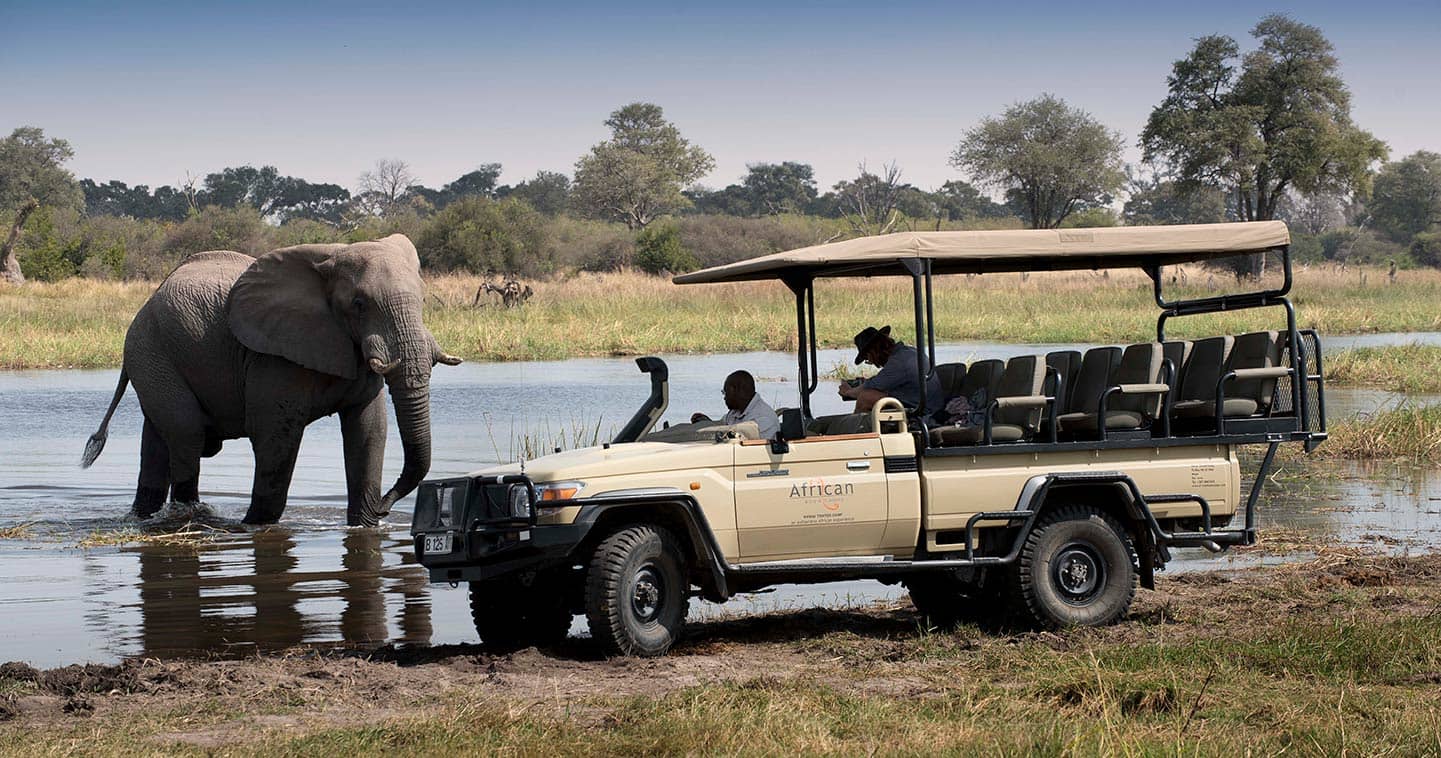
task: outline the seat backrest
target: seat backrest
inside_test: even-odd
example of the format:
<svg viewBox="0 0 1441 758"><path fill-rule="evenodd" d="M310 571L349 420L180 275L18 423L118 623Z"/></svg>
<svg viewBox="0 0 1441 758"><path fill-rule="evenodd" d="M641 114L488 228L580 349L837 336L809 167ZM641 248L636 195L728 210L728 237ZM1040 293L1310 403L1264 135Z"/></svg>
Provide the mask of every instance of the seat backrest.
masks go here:
<svg viewBox="0 0 1441 758"><path fill-rule="evenodd" d="M1237 336L1225 370L1275 367L1279 364L1281 348L1277 331L1262 331ZM1263 413L1269 410L1276 381L1273 377L1268 379L1234 380L1225 388L1226 397L1249 398L1257 401L1258 411Z"/></svg>
<svg viewBox="0 0 1441 758"><path fill-rule="evenodd" d="M1046 365L1037 355L1015 356L1008 361L996 387L995 397L1022 397L1040 395L1046 372ZM1043 407L1038 406L1031 408L1004 408L997 411L994 423L1019 425L1029 431L1034 431L1039 424Z"/></svg>
<svg viewBox="0 0 1441 758"><path fill-rule="evenodd" d="M1161 380L1163 355L1162 344L1153 342L1134 344L1127 347L1122 356L1120 364L1113 378L1113 384L1154 384ZM1108 401L1108 410L1127 410L1140 413L1148 418L1155 418L1159 413L1162 396L1158 394L1134 395L1117 394Z"/></svg>
<svg viewBox="0 0 1441 758"><path fill-rule="evenodd" d="M943 397L947 399L959 395L962 381L966 374L966 364L958 362L937 364L935 368L937 377L942 389Z"/></svg>
<svg viewBox="0 0 1441 758"><path fill-rule="evenodd" d="M978 390L985 389L987 402L995 397L997 383L1004 368L1004 362L997 359L988 359L974 362L969 366L960 384L958 394L968 397L973 397Z"/></svg>
<svg viewBox="0 0 1441 758"><path fill-rule="evenodd" d="M1055 369L1059 378L1064 396L1068 396L1074 387L1076 379L1082 360L1082 352L1075 350L1059 350L1048 353L1045 358L1046 367Z"/></svg>
<svg viewBox="0 0 1441 758"><path fill-rule="evenodd" d="M1170 361L1172 366L1172 373L1169 378L1168 384L1172 387L1173 392L1178 391L1184 379L1184 371L1193 348L1193 342L1182 340L1173 340L1162 343L1163 358Z"/></svg>
<svg viewBox="0 0 1441 758"><path fill-rule="evenodd" d="M1199 340L1193 343L1192 350L1183 374L1177 401L1199 400L1204 401L1214 401L1217 385L1233 349L1234 338L1230 336L1219 336Z"/></svg>
<svg viewBox="0 0 1441 758"><path fill-rule="evenodd" d="M1112 384L1112 376L1121 359L1122 349L1112 346L1095 347L1087 351L1082 361L1073 386L1067 390L1066 405L1066 413L1082 412L1093 413L1097 410L1101 394Z"/></svg>

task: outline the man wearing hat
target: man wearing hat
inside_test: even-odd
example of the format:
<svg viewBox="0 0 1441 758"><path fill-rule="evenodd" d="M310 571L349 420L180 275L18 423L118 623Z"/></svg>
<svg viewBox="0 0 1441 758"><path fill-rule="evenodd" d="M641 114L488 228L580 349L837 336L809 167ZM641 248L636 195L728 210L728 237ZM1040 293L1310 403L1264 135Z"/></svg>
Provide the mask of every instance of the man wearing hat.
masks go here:
<svg viewBox="0 0 1441 758"><path fill-rule="evenodd" d="M855 336L854 341L857 348L856 365L866 361L881 369L878 374L854 386L843 382L839 387L839 395L856 401L854 413L867 413L882 397L895 397L911 412L919 407L921 385L917 352L914 348L892 339L889 325L879 329L869 326ZM938 377L933 374L926 383L926 415L934 415L944 410L944 394Z"/></svg>

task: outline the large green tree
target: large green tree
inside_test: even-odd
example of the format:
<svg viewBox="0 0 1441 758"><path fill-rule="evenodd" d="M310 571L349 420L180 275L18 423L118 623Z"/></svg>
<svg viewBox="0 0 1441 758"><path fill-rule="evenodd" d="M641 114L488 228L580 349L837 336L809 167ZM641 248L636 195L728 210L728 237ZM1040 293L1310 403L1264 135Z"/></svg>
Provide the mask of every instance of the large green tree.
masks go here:
<svg viewBox="0 0 1441 758"><path fill-rule="evenodd" d="M648 103L632 103L613 112L604 124L611 129L611 139L596 145L577 162L572 198L580 208L595 216L620 220L633 230L642 228L659 216L688 206L690 202L681 191L713 168L714 159L701 148L682 137L677 127L664 119L662 107Z"/></svg>
<svg viewBox="0 0 1441 758"><path fill-rule="evenodd" d="M1416 235L1432 229L1441 223L1441 155L1428 151L1419 151L1398 161L1385 164L1375 177L1373 194L1368 209L1376 227L1384 231L1398 242L1407 243Z"/></svg>
<svg viewBox="0 0 1441 758"><path fill-rule="evenodd" d="M951 164L970 173L974 181L1004 190L1009 204L1016 208L1030 228L1056 228L1077 208L1104 203L1109 195L1119 189L1125 180L1121 161L1122 137L1082 110L1068 105L1065 101L1047 93L1038 98L1011 106L1000 117L989 117L967 132L951 157Z"/></svg>
<svg viewBox="0 0 1441 758"><path fill-rule="evenodd" d="M1163 160L1177 172L1182 188L1219 187L1230 193L1238 217L1243 220L1271 220L1289 189L1307 195L1325 192L1366 192L1371 164L1386 156L1386 145L1351 122L1349 93L1338 72L1332 45L1317 28L1278 14L1262 19L1251 31L1260 47L1242 56L1235 39L1217 34L1200 38L1191 53L1174 64L1168 80L1169 95L1151 113L1141 139L1146 161Z"/></svg>
<svg viewBox="0 0 1441 758"><path fill-rule="evenodd" d="M46 139L42 129L35 127L19 127L0 142L0 219L7 223L0 227L0 234L5 234L0 244L0 277L17 284L25 282L15 249L26 222L40 206L55 208L83 208L83 194L73 175L62 165L74 155L67 141L60 139Z"/></svg>
<svg viewBox="0 0 1441 758"><path fill-rule="evenodd" d="M787 160L779 164L759 163L748 165L748 172L742 183L753 212L759 215L802 212L817 196L817 189L812 165Z"/></svg>

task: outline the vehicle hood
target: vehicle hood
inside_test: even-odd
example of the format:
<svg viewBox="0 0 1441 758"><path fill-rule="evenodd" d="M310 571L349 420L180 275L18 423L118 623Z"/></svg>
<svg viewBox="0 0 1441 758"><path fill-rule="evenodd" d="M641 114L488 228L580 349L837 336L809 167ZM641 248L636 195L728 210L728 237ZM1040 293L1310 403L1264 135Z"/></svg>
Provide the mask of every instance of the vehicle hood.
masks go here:
<svg viewBox="0 0 1441 758"><path fill-rule="evenodd" d="M537 483L571 480L589 480L595 478L701 468L730 467L734 462L734 443L697 442L693 443L637 442L583 448L557 453L526 461L522 471ZM468 476L495 475L521 473L522 465L517 463L487 467L471 472Z"/></svg>

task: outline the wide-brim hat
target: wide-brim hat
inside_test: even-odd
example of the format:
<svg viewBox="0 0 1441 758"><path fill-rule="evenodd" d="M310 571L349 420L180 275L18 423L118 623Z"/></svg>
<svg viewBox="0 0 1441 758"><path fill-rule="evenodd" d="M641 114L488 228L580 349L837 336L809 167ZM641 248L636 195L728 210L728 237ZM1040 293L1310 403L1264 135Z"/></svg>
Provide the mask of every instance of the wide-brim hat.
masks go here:
<svg viewBox="0 0 1441 758"><path fill-rule="evenodd" d="M854 340L857 350L857 355L854 360L854 364L858 365L862 362L865 352L876 339L888 336L891 330L891 326L887 325L879 329L869 326L854 336Z"/></svg>

